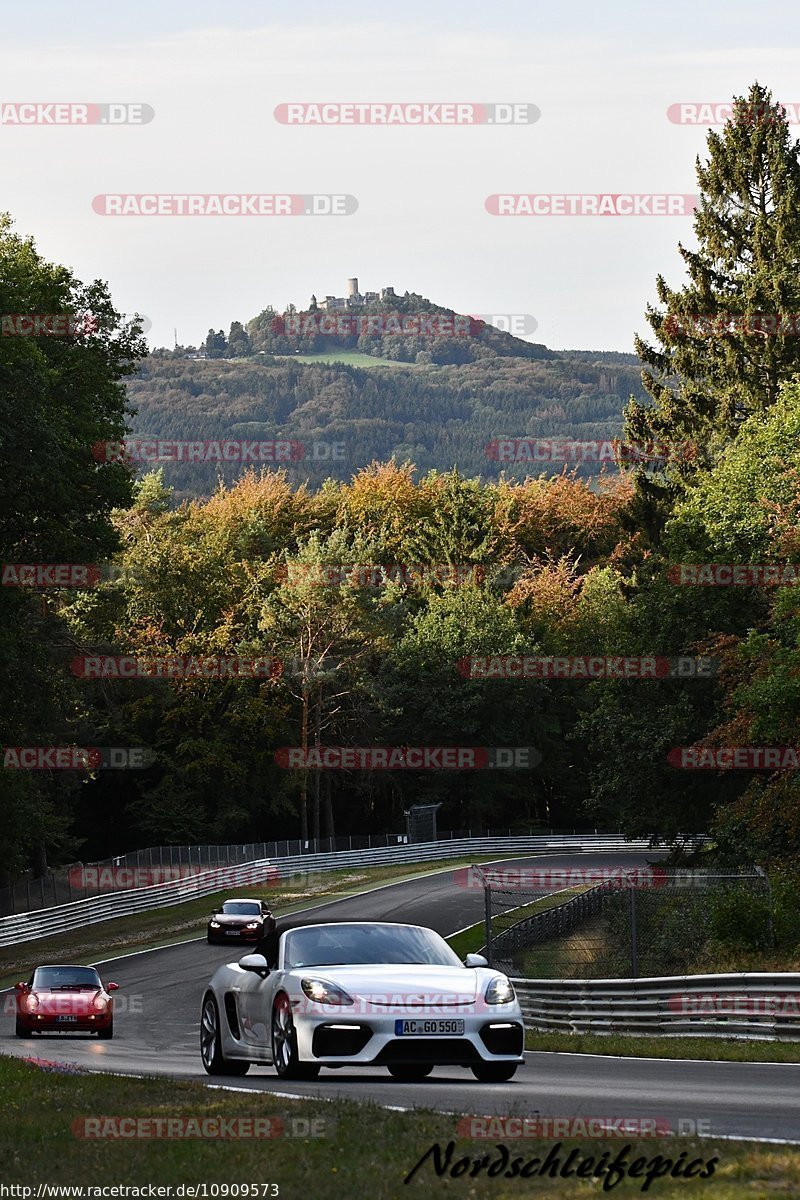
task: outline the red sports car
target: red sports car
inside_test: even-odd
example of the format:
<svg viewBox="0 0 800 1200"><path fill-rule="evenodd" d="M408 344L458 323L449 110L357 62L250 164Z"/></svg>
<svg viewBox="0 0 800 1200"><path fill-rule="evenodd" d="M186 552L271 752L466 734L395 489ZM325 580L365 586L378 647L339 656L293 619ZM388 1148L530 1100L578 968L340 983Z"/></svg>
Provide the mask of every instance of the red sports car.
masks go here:
<svg viewBox="0 0 800 1200"><path fill-rule="evenodd" d="M80 1031L97 1033L99 1039L113 1038L113 1001L110 993L118 988L117 982L104 986L96 969L84 966L60 965L47 965L36 968L28 982L16 983L16 1035L21 1038L48 1031Z"/></svg>

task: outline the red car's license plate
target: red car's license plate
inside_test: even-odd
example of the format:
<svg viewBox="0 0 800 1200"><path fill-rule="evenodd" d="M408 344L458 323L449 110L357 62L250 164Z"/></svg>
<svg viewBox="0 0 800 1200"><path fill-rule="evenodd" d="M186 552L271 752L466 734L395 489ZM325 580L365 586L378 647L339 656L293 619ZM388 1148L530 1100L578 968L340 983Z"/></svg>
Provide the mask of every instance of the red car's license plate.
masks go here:
<svg viewBox="0 0 800 1200"><path fill-rule="evenodd" d="M225 930L226 936L239 936L240 931L238 930Z"/></svg>
<svg viewBox="0 0 800 1200"><path fill-rule="evenodd" d="M76 1022L78 1019L78 1017L74 1015L60 1015L56 1017L56 1022L65 1022L63 1023Z"/></svg>

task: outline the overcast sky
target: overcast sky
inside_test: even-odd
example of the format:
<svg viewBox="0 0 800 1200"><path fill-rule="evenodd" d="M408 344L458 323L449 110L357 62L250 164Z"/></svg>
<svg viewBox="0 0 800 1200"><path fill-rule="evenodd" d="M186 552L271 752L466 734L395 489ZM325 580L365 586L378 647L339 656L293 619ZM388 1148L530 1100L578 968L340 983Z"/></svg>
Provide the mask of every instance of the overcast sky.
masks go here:
<svg viewBox="0 0 800 1200"><path fill-rule="evenodd" d="M661 6L634 3L444 0L385 5L357 0L277 4L246 0L139 0L135 5L39 0L34 7L3 5L0 68L2 104L38 101L150 104L156 115L146 126L0 126L3 194L0 204L48 258L67 264L81 279L106 278L118 307L151 320L150 344L197 343L211 326L227 330L232 319L246 321L267 305L306 304L311 293L343 295L347 277L357 275L362 290L414 290L462 313L533 315L539 325L532 339L556 348L630 350L659 271L674 285L683 279L676 242L692 242L692 216L496 217L486 212L485 198L494 193L694 193L694 158L705 150L706 127L671 123L666 108L680 102L727 101L759 79L783 102L800 104L798 10L785 2L702 4L680 0ZM536 104L542 116L533 124L511 126L303 127L276 122L275 106L292 101L447 101ZM344 193L358 198L358 212L343 217L113 217L97 215L91 203L97 193Z"/></svg>

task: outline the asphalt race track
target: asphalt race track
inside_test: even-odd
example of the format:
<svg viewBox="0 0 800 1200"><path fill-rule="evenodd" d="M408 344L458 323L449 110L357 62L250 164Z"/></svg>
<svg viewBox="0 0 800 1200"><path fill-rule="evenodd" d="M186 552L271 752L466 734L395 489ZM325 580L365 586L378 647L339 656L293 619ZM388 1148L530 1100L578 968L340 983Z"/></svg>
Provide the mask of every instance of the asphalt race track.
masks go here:
<svg viewBox="0 0 800 1200"><path fill-rule="evenodd" d="M281 1082L270 1067L252 1067L247 1077L230 1080L231 1086L294 1096L339 1097L405 1108L422 1107L463 1114L658 1119L674 1132L800 1141L800 1064L723 1063L649 1059L633 1059L530 1052L512 1081L499 1084L478 1083L467 1069L438 1067L427 1080L411 1084L394 1081L385 1069L323 1070L317 1082ZM4 1015L0 1029L0 1051L73 1064L96 1070L180 1077L210 1083L199 1061L199 1008L205 985L217 966L232 956L225 946L208 946L204 939L109 961L102 966L103 977L121 984L114 1040L106 1043L81 1035L58 1034L23 1040L14 1037L12 1015ZM428 925L446 936L482 919L484 894L455 885L450 867L437 874L383 887L377 891L314 907L320 918L396 920ZM503 866L642 866L653 854L580 854L501 860Z"/></svg>

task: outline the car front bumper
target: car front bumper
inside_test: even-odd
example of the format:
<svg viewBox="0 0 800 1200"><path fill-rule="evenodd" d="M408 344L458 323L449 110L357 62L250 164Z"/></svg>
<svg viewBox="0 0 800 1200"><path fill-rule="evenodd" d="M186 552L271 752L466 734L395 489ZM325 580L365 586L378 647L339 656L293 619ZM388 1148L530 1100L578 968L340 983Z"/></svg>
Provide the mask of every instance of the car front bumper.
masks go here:
<svg viewBox="0 0 800 1200"><path fill-rule="evenodd" d="M420 1010L395 1010L390 1013L354 1014L349 1018L344 1009L337 1015L294 1014L300 1060L325 1065L390 1065L407 1063L469 1066L473 1064L497 1062L523 1062L524 1024L518 1004L496 1005L496 1011L473 1013L457 1012L452 1018L464 1022L463 1033L453 1034L445 1027L442 1033L421 1036L398 1033L398 1024L408 1020L428 1019ZM430 1019L445 1021L451 1019L440 1012Z"/></svg>
<svg viewBox="0 0 800 1200"><path fill-rule="evenodd" d="M65 1020L53 1015L29 1014L25 1013L18 1016L20 1028L28 1032L59 1032L63 1033L82 1032L93 1032L108 1028L112 1023L112 1013L103 1013L77 1016L75 1019Z"/></svg>

